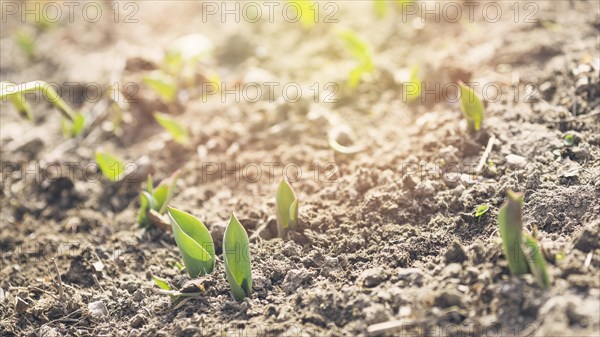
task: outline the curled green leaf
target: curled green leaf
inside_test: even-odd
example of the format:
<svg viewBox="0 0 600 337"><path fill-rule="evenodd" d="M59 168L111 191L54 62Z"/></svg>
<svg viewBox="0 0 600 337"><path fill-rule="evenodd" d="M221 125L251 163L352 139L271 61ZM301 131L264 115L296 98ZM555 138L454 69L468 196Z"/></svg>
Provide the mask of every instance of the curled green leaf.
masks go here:
<svg viewBox="0 0 600 337"><path fill-rule="evenodd" d="M461 107L462 111L467 123L469 130L476 131L480 130L482 123L484 119L484 104L471 88L467 86L461 81L459 81L460 91Z"/></svg>
<svg viewBox="0 0 600 337"><path fill-rule="evenodd" d="M514 275L522 275L528 273L528 267L522 247L522 232L523 228L522 219L522 213L523 195L520 193L515 193L509 190L507 200L501 208L498 214L498 220L500 233L502 240L504 253L508 262L510 271Z"/></svg>
<svg viewBox="0 0 600 337"><path fill-rule="evenodd" d="M294 191L290 184L286 180L282 180L278 187L276 194L277 219L278 227L278 233L280 237L284 237L289 230L293 230L296 228L298 220L298 200Z"/></svg>
<svg viewBox="0 0 600 337"><path fill-rule="evenodd" d="M122 161L121 162L118 158L111 154L103 152L96 152L96 161L101 171L106 178L113 182L117 182L123 178L125 171L125 167Z"/></svg>
<svg viewBox="0 0 600 337"><path fill-rule="evenodd" d="M223 242L223 256L224 260L226 277L231 288L233 296L237 301L241 301L246 297L250 296L252 289L252 279L251 262L249 248L249 239L246 231L233 213L232 214L229 223L225 231Z"/></svg>
<svg viewBox="0 0 600 337"><path fill-rule="evenodd" d="M214 252L214 244L209 231L201 221L192 215L168 206L168 213L171 223L174 237L190 277L198 277L213 272L215 259Z"/></svg>

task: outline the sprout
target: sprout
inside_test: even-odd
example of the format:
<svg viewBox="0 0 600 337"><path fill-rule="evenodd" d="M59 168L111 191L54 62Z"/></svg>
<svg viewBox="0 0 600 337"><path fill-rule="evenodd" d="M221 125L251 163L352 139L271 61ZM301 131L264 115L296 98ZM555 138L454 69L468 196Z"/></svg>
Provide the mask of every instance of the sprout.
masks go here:
<svg viewBox="0 0 600 337"><path fill-rule="evenodd" d="M211 273L214 268L215 260L213 240L208 230L202 222L191 214L181 211L168 206L168 213L172 226L174 237L189 275L193 278L199 276Z"/></svg>
<svg viewBox="0 0 600 337"><path fill-rule="evenodd" d="M574 138L573 134L566 134L563 141L565 146L569 147L574 145L575 141L575 136Z"/></svg>
<svg viewBox="0 0 600 337"><path fill-rule="evenodd" d="M223 241L223 255L225 267L225 271L227 280L230 285L233 296L237 301L241 301L250 295L252 288L252 277L248 235L234 214L232 213L229 223L225 231Z"/></svg>
<svg viewBox="0 0 600 337"><path fill-rule="evenodd" d="M75 113L71 108L56 92L49 84L43 81L34 81L19 85L9 82L0 82L0 99L8 99L16 108L20 115L30 120L32 119L31 108L24 98L24 94L32 92L39 92L45 95L51 103L57 107L65 119L63 122L63 133L73 136L79 135L83 129L85 122L84 116L79 113Z"/></svg>
<svg viewBox="0 0 600 337"><path fill-rule="evenodd" d="M106 178L114 183L122 179L125 172L125 167L122 161L121 161L113 155L108 153L102 152L96 152L95 158L98 165L101 171Z"/></svg>
<svg viewBox="0 0 600 337"><path fill-rule="evenodd" d="M459 83L461 94L461 108L464 116L466 120L469 131L476 131L480 130L482 123L484 119L484 106L482 102L472 89L467 86L460 80Z"/></svg>
<svg viewBox="0 0 600 337"><path fill-rule="evenodd" d="M85 117L81 112L75 113L73 121L71 122L65 119L61 119L61 127L64 137L76 137L82 133L85 127Z"/></svg>
<svg viewBox="0 0 600 337"><path fill-rule="evenodd" d="M152 275L153 280L156 285L160 288L168 291L172 290L172 288L168 282L164 279L154 275Z"/></svg>
<svg viewBox="0 0 600 337"><path fill-rule="evenodd" d="M509 191L507 200L501 208L498 217L498 221L503 245L503 249L507 259L511 273L516 276L526 274L531 271L536 281L541 288L548 288L550 284L550 279L546 269L545 260L537 241L534 236L523 233L522 214L523 197L522 193L516 193Z"/></svg>
<svg viewBox="0 0 600 337"><path fill-rule="evenodd" d="M35 42L35 38L32 34L24 30L20 30L14 34L14 40L17 45L29 59L35 58L36 49Z"/></svg>
<svg viewBox="0 0 600 337"><path fill-rule="evenodd" d="M165 213L169 202L172 199L180 171L176 171L170 178L163 180L155 189L153 186L153 181L150 175L148 178L146 191L143 191L140 195L140 208L138 212L138 222L141 227L146 227L152 219L148 217L148 212L152 209L161 215Z"/></svg>
<svg viewBox="0 0 600 337"><path fill-rule="evenodd" d="M173 103L177 98L178 84L176 80L171 76L161 71L155 71L143 77L143 81L146 85L157 93L161 99L168 103Z"/></svg>
<svg viewBox="0 0 600 337"><path fill-rule="evenodd" d="M176 142L183 144L188 144L190 140L189 134L187 129L176 120L170 116L162 113L156 112L153 116L158 123L166 130L168 131Z"/></svg>
<svg viewBox="0 0 600 337"><path fill-rule="evenodd" d="M421 96L421 80L419 76L420 68L418 65L414 65L411 67L409 80L407 84L414 90L411 90L406 92L408 102L413 101Z"/></svg>
<svg viewBox="0 0 600 337"><path fill-rule="evenodd" d="M337 36L344 45L348 51L355 58L357 65L349 72L348 84L350 88L356 88L365 74L370 73L374 70L374 64L372 52L372 47L354 31L350 29L341 29L337 31Z"/></svg>
<svg viewBox="0 0 600 337"><path fill-rule="evenodd" d="M481 217L488 211L490 206L486 204L483 204L478 206L475 212L475 216L479 219L477 220L481 220Z"/></svg>
<svg viewBox="0 0 600 337"><path fill-rule="evenodd" d="M298 221L298 200L294 191L291 186L286 180L282 180L277 190L276 196L278 235L283 238L289 230L293 230L296 228Z"/></svg>

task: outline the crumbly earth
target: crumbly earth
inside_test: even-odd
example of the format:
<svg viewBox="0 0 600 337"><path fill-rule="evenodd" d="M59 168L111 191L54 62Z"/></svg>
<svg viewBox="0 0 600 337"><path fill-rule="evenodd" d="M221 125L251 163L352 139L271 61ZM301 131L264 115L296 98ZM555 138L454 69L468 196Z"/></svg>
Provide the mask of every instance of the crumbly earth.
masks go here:
<svg viewBox="0 0 600 337"><path fill-rule="evenodd" d="M391 9L385 18L375 18L371 2L339 2L338 23L320 23L308 30L298 23L262 21L258 23L203 21L201 2L141 2L134 23L114 22L110 9L98 23L63 21L45 30L13 18L2 22L0 76L3 81L24 82L36 79L80 83L69 103L94 116L94 126L74 142L61 137L59 114L46 103L32 103L36 122L22 121L10 105L2 102L1 129L2 180L0 184L0 336L406 336L600 336L600 171L599 4L595 1L542 1L522 3L517 18L506 2L499 22L489 22L476 10L473 22L427 19L424 25ZM281 97L253 102L231 96L188 99L178 104L164 104L140 80L157 65L169 41L189 33L203 33L217 46L213 58L203 63L200 72L216 71L227 84L259 82L301 83L305 91L299 102L287 102ZM140 192L148 171L159 181L178 169L183 171L172 205L200 217L216 238L218 258L215 273L194 281L205 289L205 296L175 300L158 292L151 275L161 276L178 290L191 280L176 264L181 260L171 233L141 229L135 224ZM541 291L531 276L511 277L501 247L495 218L508 190L525 192L524 221L528 230L536 228L549 260L552 287ZM219 250L226 220L234 210L250 235L254 284L252 296L239 304L231 299ZM494 84L502 89L502 97L488 99L483 131L468 134L458 104L442 97L444 85L458 80ZM353 61L333 34L338 25L352 26L374 46L376 69L355 91L343 86ZM274 189L286 173L300 198L300 229L284 240L276 237ZM122 183L112 183L94 174L93 154L101 148L135 164L136 172ZM157 110L171 113L192 130L190 145L175 144L150 115ZM418 63L427 89L423 101L406 103L402 98L401 72ZM344 123L355 132L353 141L365 148L355 155L336 154L327 144L328 131ZM110 107L109 94L95 100L81 96L87 83L98 83L104 92L117 81L123 122L117 132L110 131L119 110ZM36 56L28 59L12 39L19 30L36 35ZM308 87L317 82L322 91L328 82L341 83L335 103L315 98ZM480 175L474 170L491 138L492 149ZM481 203L491 206L479 219L473 213ZM61 178L54 177L57 163L62 163ZM574 145L565 145L565 135L573 135ZM374 324L392 321L385 330ZM63 165L74 162L71 175ZM135 101L123 105L127 95Z"/></svg>

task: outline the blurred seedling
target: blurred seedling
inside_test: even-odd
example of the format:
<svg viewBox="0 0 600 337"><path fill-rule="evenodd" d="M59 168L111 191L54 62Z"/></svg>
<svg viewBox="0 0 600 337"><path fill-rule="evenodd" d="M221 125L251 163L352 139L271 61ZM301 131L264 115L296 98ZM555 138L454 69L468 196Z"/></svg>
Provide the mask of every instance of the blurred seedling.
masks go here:
<svg viewBox="0 0 600 337"><path fill-rule="evenodd" d="M389 4L393 2L395 4L396 4L400 11L404 10L404 9L406 5L414 2L416 0L374 0L373 2L375 15L379 18L382 18L386 16L388 12L389 8Z"/></svg>
<svg viewBox="0 0 600 337"><path fill-rule="evenodd" d="M161 99L167 103L172 103L179 100L180 89L197 87L196 79L198 63L206 59L212 55L214 47L211 41L201 34L191 34L182 37L174 41L167 50L160 69L149 73L143 78L143 82L158 95ZM208 76L210 82L219 82L218 74L211 72Z"/></svg>
<svg viewBox="0 0 600 337"><path fill-rule="evenodd" d="M115 156L109 153L97 151L95 155L96 162L105 178L113 182L118 182L125 176L126 172L124 163L119 159Z"/></svg>
<svg viewBox="0 0 600 337"><path fill-rule="evenodd" d="M150 225L157 225L162 228L162 222L156 220L166 212L168 204L174 195L174 193L179 175L179 171L176 171L172 176L164 180L156 187L154 187L152 176L148 175L146 190L140 194L140 208L138 212L138 224L142 227L147 227ZM157 215L151 213L156 213Z"/></svg>
<svg viewBox="0 0 600 337"><path fill-rule="evenodd" d="M565 135L563 142L565 146L569 147L574 145L575 143L575 136L574 138L573 134L569 134Z"/></svg>
<svg viewBox="0 0 600 337"><path fill-rule="evenodd" d="M550 278L546 268L546 262L536 237L523 232L522 216L523 196L521 193L516 193L509 191L507 196L507 200L500 209L498 216L498 220L504 253L508 262L510 273L516 276L531 273L539 286L544 289L550 287Z"/></svg>
<svg viewBox="0 0 600 337"><path fill-rule="evenodd" d="M313 1L307 0L296 0L298 1L290 0L286 1L294 6L297 11L297 15L299 19L303 26L307 28L311 28L317 21L316 15L319 9L314 7L319 5Z"/></svg>
<svg viewBox="0 0 600 337"><path fill-rule="evenodd" d="M297 227L298 221L298 199L292 187L286 180L282 180L278 187L276 194L277 220L278 237L284 238L288 232L288 231L293 230Z"/></svg>
<svg viewBox="0 0 600 337"><path fill-rule="evenodd" d="M173 234L189 276L193 278L212 273L215 265L215 250L213 241L209 231L201 221L192 215L174 208L168 207L168 214L172 227Z"/></svg>
<svg viewBox="0 0 600 337"><path fill-rule="evenodd" d="M13 38L15 42L19 48L30 60L35 58L36 50L35 42L35 38L33 34L28 31L24 30L19 30L14 34Z"/></svg>
<svg viewBox="0 0 600 337"><path fill-rule="evenodd" d="M43 81L32 81L20 85L10 82L0 82L0 99L4 100L7 99L16 109L21 116L29 120L33 119L31 108L25 99L25 94L30 93L41 93L59 110L63 117L62 123L63 135L73 137L77 136L84 130L85 122L85 118L83 114L74 112L71 108L58 94L51 85Z"/></svg>
<svg viewBox="0 0 600 337"><path fill-rule="evenodd" d="M420 69L419 65L414 65L410 68L407 79L402 81L404 89L404 94L406 98L407 102L411 102L416 100L416 99L420 98L422 90L422 81L420 75Z"/></svg>
<svg viewBox="0 0 600 337"><path fill-rule="evenodd" d="M189 144L190 140L188 129L185 127L174 118L167 114L156 112L153 116L158 123L168 132L175 141L181 144Z"/></svg>
<svg viewBox="0 0 600 337"><path fill-rule="evenodd" d="M352 89L356 88L365 75L373 72L374 68L373 52L371 46L353 30L346 28L337 30L336 34L338 38L355 60L356 65L351 70L348 76L348 86Z"/></svg>
<svg viewBox="0 0 600 337"><path fill-rule="evenodd" d="M480 221L484 214L487 213L490 207L490 206L486 204L482 204L477 207L475 211L475 215L478 219L478 221Z"/></svg>
<svg viewBox="0 0 600 337"><path fill-rule="evenodd" d="M468 130L471 132L475 131L479 131L482 125L484 118L484 104L472 89L464 84L462 81L459 81L460 90L461 108L465 119L467 123Z"/></svg>
<svg viewBox="0 0 600 337"><path fill-rule="evenodd" d="M246 297L250 296L252 289L252 277L251 262L249 248L249 239L246 231L233 212L229 223L225 231L223 241L223 251L224 267L227 280L231 288L232 294L235 300L241 301Z"/></svg>

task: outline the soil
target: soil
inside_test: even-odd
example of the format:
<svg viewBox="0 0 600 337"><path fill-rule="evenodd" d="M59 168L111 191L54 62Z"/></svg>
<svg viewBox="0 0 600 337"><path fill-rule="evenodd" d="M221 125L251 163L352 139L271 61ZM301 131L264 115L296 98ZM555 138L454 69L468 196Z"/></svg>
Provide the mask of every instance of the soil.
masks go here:
<svg viewBox="0 0 600 337"><path fill-rule="evenodd" d="M152 2L122 8L116 21L106 1L102 18L93 24L77 14L45 29L10 15L2 22L0 78L18 83L40 79L57 83L78 82L72 96L61 95L95 121L79 139L67 140L61 135L60 116L48 103L30 98L36 121L26 122L3 101L1 129L2 178L0 192L0 336L428 336L600 336L600 44L600 4L596 1L541 1L522 3L518 15L502 1L503 14L496 23L481 14L482 3L478 2L473 20L421 19L391 9L384 18L376 18L371 1L338 2L335 17L340 23L320 22L310 29L278 18L253 23L215 17L203 21L202 2ZM162 277L179 290L191 280L177 267L180 257L171 233L137 227L136 218L140 192L148 172L157 180L168 178L177 168L183 171L172 205L202 218L216 240L218 259L215 272L192 282L203 286L206 295L176 300L160 293L151 276ZM225 83L301 83L304 95L295 103L280 94L253 102L245 97L183 97L178 104L166 104L141 82L144 75L158 67L165 49L174 38L193 33L201 33L215 44L214 56L199 66L199 74L217 72ZM502 249L495 218L508 190L524 191L524 220L527 230L536 229L548 258L552 284L549 290L540 290L531 276L511 277ZM253 295L239 304L231 297L223 270L220 243L226 221L234 210L251 237ZM483 131L468 133L457 102L444 99L444 85L458 81L496 84L502 91L501 97L488 97ZM353 61L336 38L334 31L340 25L354 28L373 45L376 68L354 91L344 85ZM274 190L284 176L291 180L300 200L300 228L284 239L276 238ZM112 183L97 174L92 155L102 148L133 164L136 171L121 183ZM192 141L188 146L175 143L151 117L156 110L171 113L191 129ZM363 150L353 155L336 154L328 145L328 132L342 124L350 128ZM425 87L422 101L406 103L402 98L402 72L419 63ZM28 59L13 38L21 30L35 35L36 54ZM107 94L96 100L84 95L92 82L104 92L118 82L117 110ZM325 100L326 83L339 83L335 103ZM474 171L491 139L492 148L481 175ZM479 219L473 213L481 203L491 206ZM322 95L315 101L310 86L318 82ZM122 122L118 131L112 128L120 110ZM125 22L134 7L136 22ZM573 135L574 145L565 144L565 135ZM455 2L464 9L473 2Z"/></svg>

